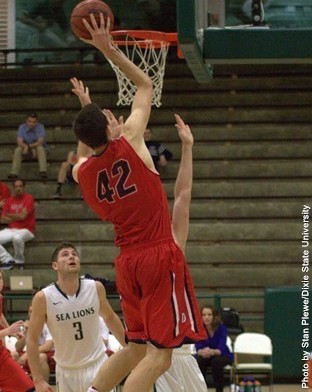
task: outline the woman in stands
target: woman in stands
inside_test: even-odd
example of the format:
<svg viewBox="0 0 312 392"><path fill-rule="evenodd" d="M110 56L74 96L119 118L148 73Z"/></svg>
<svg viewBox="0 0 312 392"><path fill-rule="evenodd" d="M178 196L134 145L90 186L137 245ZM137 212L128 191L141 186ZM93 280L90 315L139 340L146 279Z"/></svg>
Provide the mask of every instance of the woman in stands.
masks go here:
<svg viewBox="0 0 312 392"><path fill-rule="evenodd" d="M227 338L227 329L221 321L217 309L210 305L206 305L202 307L201 312L204 324L207 331L208 337L206 340L196 343L195 348L196 346L197 358L198 364L203 375L205 376L209 367L211 368L213 378L216 390L216 392L223 392L224 384L224 367L233 363L234 356L226 344Z"/></svg>
<svg viewBox="0 0 312 392"><path fill-rule="evenodd" d="M0 388L1 392L28 392L35 391L34 384L21 367L11 356L10 352L4 347L3 341L6 335L19 335L20 329L23 325L23 321L21 320L9 325L2 312L3 298L1 294L4 284L3 273L0 269Z"/></svg>

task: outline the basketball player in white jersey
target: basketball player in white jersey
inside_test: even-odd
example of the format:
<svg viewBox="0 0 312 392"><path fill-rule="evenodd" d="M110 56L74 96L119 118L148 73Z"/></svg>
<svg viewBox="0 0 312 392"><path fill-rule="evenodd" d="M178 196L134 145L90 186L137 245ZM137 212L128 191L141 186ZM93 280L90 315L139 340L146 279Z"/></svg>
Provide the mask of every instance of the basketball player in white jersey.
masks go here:
<svg viewBox="0 0 312 392"><path fill-rule="evenodd" d="M104 286L99 282L92 280L79 278L80 268L80 259L76 248L71 243L62 243L55 250L52 256L52 268L57 272L57 281L38 292L33 299L32 306L33 310L30 319L27 338L27 345L28 359L35 387L37 392L53 392L52 386L45 382L40 370L38 346L37 342L45 322L46 322L53 338L55 349L56 372L57 390L61 392L85 392L91 384L98 370L106 358L105 347L100 331L99 316L102 316L107 326L122 345L126 345L124 338L124 328L119 318L114 312L107 299Z"/></svg>
<svg viewBox="0 0 312 392"><path fill-rule="evenodd" d="M181 248L184 253L189 231L189 214L193 177L193 170L192 149L194 140L189 126L184 123L180 116L175 115L176 121L176 125L182 144L181 159L179 169L174 188L174 202L172 214L172 230L175 241ZM170 368L157 379L155 386L157 392L208 392L204 378L196 360L192 355L191 345L184 345L181 347L173 350L172 361Z"/></svg>

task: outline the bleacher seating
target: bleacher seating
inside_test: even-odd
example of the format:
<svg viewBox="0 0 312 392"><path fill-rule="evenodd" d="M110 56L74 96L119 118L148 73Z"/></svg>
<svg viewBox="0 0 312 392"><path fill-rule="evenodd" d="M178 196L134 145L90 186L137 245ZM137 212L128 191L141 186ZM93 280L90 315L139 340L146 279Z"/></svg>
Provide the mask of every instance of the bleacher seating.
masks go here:
<svg viewBox="0 0 312 392"><path fill-rule="evenodd" d="M186 252L197 294L241 293L241 298L227 299L221 306L233 307L239 311L246 331L262 331L263 298L248 298L248 294L263 293L265 286L294 285L300 281L299 261L301 249L301 211L303 203L309 203L312 192L311 172L312 128L312 70L309 65L215 66L213 81L207 85L198 85L183 61L172 62L167 65L161 109L153 109L150 123L156 138L168 146L174 153L174 159L162 173L165 188L172 205L174 179L178 169L180 150L177 133L173 125L173 113L179 113L192 127L196 142L194 148L194 184L189 241ZM87 66L5 69L0 70L1 91L0 102L0 176L5 182L10 169L11 152L15 145L16 129L29 111L37 111L48 132L48 142L50 146L48 180L44 185L38 180L37 163L24 163L21 174L27 181L27 190L36 197L37 225L36 238L26 245L26 271L10 271L14 274L33 274L35 287L40 287L55 279L50 264L51 253L58 241L69 240L78 245L83 261L82 272L114 279L113 258L118 253L113 244L112 226L99 221L84 203L76 185L65 185L63 200L53 200L57 171L68 150L75 147L75 139L71 129L71 123L79 107L78 101L70 92L69 78L75 76L82 78L90 89L92 99L104 107L112 108L116 115L127 115L129 108L115 107L117 88L114 74L107 64L100 66ZM119 309L117 298L113 303L115 309ZM208 302L201 297L200 303Z"/></svg>

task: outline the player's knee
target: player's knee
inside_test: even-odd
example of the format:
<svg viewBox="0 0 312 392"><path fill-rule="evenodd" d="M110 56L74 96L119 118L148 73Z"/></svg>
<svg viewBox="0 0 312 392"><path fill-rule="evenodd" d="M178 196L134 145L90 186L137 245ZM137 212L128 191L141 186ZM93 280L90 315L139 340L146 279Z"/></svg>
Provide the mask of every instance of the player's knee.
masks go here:
<svg viewBox="0 0 312 392"><path fill-rule="evenodd" d="M139 362L145 357L146 353L146 347L145 345L129 344L128 346L123 349L124 350L127 352L128 357L130 361L136 365Z"/></svg>
<svg viewBox="0 0 312 392"><path fill-rule="evenodd" d="M155 356L154 354L152 359L153 363L153 366L158 374L160 375L167 371L170 368L171 364L171 353L166 350L158 350L158 351Z"/></svg>

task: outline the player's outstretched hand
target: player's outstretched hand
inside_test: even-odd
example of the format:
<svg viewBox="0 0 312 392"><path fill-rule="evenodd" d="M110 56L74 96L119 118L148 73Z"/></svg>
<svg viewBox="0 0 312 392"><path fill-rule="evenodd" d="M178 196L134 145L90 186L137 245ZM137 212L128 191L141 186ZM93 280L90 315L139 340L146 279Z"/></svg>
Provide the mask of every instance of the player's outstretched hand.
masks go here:
<svg viewBox="0 0 312 392"><path fill-rule="evenodd" d="M88 87L85 87L83 82L75 77L74 77L70 79L72 86L73 86L72 91L78 97L82 107L90 103L91 103L90 94L89 96L89 91Z"/></svg>
<svg viewBox="0 0 312 392"><path fill-rule="evenodd" d="M175 126L177 129L179 134L180 140L181 138L182 143L187 144L193 145L194 141L194 139L190 128L189 125L185 124L181 117L177 114L175 114L175 118L176 122Z"/></svg>
<svg viewBox="0 0 312 392"><path fill-rule="evenodd" d="M109 132L108 139L111 140L115 139L120 136L121 133L124 125L123 118L123 116L120 116L118 120L116 118L112 112L108 109L103 109L103 113L105 114L108 124L108 130Z"/></svg>
<svg viewBox="0 0 312 392"><path fill-rule="evenodd" d="M112 48L112 38L110 32L111 21L108 16L105 22L103 13L100 13L100 19L99 26L93 14L90 14L91 25L86 19L83 19L83 22L86 28L89 32L92 38L91 40L87 39L81 38L81 40L87 43L92 45L101 51Z"/></svg>

